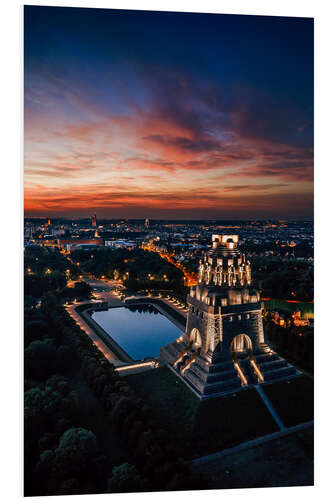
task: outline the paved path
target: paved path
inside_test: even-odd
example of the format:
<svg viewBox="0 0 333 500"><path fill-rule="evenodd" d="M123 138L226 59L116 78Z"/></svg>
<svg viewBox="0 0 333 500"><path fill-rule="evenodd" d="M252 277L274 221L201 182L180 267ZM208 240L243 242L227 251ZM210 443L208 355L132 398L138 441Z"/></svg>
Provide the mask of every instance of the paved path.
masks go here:
<svg viewBox="0 0 333 500"><path fill-rule="evenodd" d="M142 295L133 295L133 297L128 297L130 298L142 300L147 299L155 299L161 302L163 302L178 313L182 315L185 318L187 318L187 310L182 307L177 305L174 301L167 299L163 297L156 296Z"/></svg>
<svg viewBox="0 0 333 500"><path fill-rule="evenodd" d="M124 305L119 296L116 289L121 289L121 285L117 282L108 280L108 281L99 280L94 278L91 278L85 274L84 279L91 287L97 289L93 293L96 298L106 301L110 307L122 306Z"/></svg>
<svg viewBox="0 0 333 500"><path fill-rule="evenodd" d="M94 343L107 359L111 363L115 366L117 371L118 367L123 369L118 373L123 376L153 369L155 368L155 362L147 362L141 363L129 361L124 361L120 360L111 347L108 346L90 325L86 322L84 318L76 309L79 305L93 305L93 302L89 301L84 301L77 304L73 304L66 306L66 309L71 316L84 332L91 338ZM107 302L109 307L115 307L124 306L124 304L114 292L112 286L100 280L90 279L86 278L86 281L90 282L91 286L101 288L101 290L93 293L98 296L98 298ZM109 342L113 342L112 337ZM125 351L123 356L126 356Z"/></svg>
<svg viewBox="0 0 333 500"><path fill-rule="evenodd" d="M285 425L283 423L281 419L276 411L265 393L260 385L255 385L255 388L259 394L267 408L276 423L280 429L281 430L285 429Z"/></svg>
<svg viewBox="0 0 333 500"><path fill-rule="evenodd" d="M77 304L73 304L65 307L66 309L71 316L84 332L91 338L94 343L98 348L110 362L116 366L120 366L126 364L123 361L119 360L112 350L106 345L90 326L85 322L81 316L76 310ZM86 304L90 304L90 301L80 303L80 305Z"/></svg>
<svg viewBox="0 0 333 500"><path fill-rule="evenodd" d="M198 466L207 463L216 461L225 456L257 446L269 441L291 434L295 433L302 430L314 425L314 421L310 421L305 423L304 423L269 434L240 444L234 447L230 448L198 458L193 460L192 463L194 466Z"/></svg>
<svg viewBox="0 0 333 500"><path fill-rule="evenodd" d="M166 304L170 307L171 307L176 311L182 315L182 316L186 318L187 316L187 311L186 311L181 307L177 306L174 302L165 298L158 298L158 299Z"/></svg>
<svg viewBox="0 0 333 500"><path fill-rule="evenodd" d="M116 367L122 367L129 366L124 370L122 370L118 373L123 376L149 370L154 368L154 363L145 363L140 366L129 367L133 363L128 361L127 362L121 361L109 346L105 344L101 338L76 310L77 305L94 304L90 301L85 301L77 304L66 306L67 311L86 334L91 338L94 343L109 361ZM94 289L93 294L95 298L107 302L109 307L117 307L124 306L124 302L119 297L118 291L121 291L124 287L115 280L103 280L90 277L87 273L83 273L83 279ZM177 306L173 301L163 298L158 298L163 302L186 318L187 312L182 308ZM137 298L145 298L141 296Z"/></svg>

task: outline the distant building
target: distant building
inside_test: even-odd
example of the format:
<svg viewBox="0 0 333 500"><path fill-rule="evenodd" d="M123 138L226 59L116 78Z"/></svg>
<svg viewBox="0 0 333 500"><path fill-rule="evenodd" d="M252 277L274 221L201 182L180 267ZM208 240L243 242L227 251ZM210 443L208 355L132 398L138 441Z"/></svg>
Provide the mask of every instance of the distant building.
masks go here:
<svg viewBox="0 0 333 500"><path fill-rule="evenodd" d="M95 238L93 239L71 239L57 240L56 243L57 246L66 250L67 251L71 251L75 249L86 249L103 245L103 239L101 238Z"/></svg>
<svg viewBox="0 0 333 500"><path fill-rule="evenodd" d="M281 310L275 309L270 311L270 315L272 320L275 324L280 326L285 327L287 326L287 320L285 312Z"/></svg>
<svg viewBox="0 0 333 500"><path fill-rule="evenodd" d="M144 225L147 230L149 229L149 225L150 223L148 218L146 218L145 221Z"/></svg>
<svg viewBox="0 0 333 500"><path fill-rule="evenodd" d="M127 240L120 239L118 240L105 241L105 245L106 247L110 247L116 249L126 249L130 250L134 249L137 245L137 243L136 242Z"/></svg>
<svg viewBox="0 0 333 500"><path fill-rule="evenodd" d="M51 229L51 235L54 236L61 236L65 234L65 230L63 229Z"/></svg>
<svg viewBox="0 0 333 500"><path fill-rule="evenodd" d="M292 315L293 321L295 326L299 327L304 326L308 326L309 324L309 320L306 318L302 317L302 315L301 310L296 310Z"/></svg>
<svg viewBox="0 0 333 500"><path fill-rule="evenodd" d="M95 212L91 218L91 223L92 227L96 227L97 225L97 219L96 214Z"/></svg>

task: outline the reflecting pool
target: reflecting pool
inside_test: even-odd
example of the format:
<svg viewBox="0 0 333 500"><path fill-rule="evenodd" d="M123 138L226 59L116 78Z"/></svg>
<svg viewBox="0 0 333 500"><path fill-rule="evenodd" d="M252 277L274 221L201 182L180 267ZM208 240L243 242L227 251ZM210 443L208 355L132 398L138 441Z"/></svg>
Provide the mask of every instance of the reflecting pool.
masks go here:
<svg viewBox="0 0 333 500"><path fill-rule="evenodd" d="M146 357L159 357L161 347L174 340L181 335L181 330L150 304L111 308L106 311L97 311L92 313L92 317L97 324L101 327L135 360L143 359Z"/></svg>

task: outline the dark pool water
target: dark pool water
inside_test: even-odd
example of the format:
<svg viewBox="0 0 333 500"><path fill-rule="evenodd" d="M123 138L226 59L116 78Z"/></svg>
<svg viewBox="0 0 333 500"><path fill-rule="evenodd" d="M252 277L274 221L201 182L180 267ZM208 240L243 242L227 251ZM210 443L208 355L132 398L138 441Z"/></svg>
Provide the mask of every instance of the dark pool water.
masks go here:
<svg viewBox="0 0 333 500"><path fill-rule="evenodd" d="M160 348L180 336L182 332L166 317L150 305L143 305L141 306L135 306L111 308L106 311L99 311L93 312L92 317L134 360L144 359L146 357L158 357L160 353Z"/></svg>

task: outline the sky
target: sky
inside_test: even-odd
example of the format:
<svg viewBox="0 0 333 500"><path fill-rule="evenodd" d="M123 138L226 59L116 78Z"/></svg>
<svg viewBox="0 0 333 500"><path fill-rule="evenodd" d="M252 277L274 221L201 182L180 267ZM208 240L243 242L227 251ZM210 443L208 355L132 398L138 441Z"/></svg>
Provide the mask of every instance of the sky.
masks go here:
<svg viewBox="0 0 333 500"><path fill-rule="evenodd" d="M309 219L313 217L313 20L302 18L175 13L52 7L24 6L24 84L25 216L86 217L95 212L102 218L244 219L287 218Z"/></svg>

